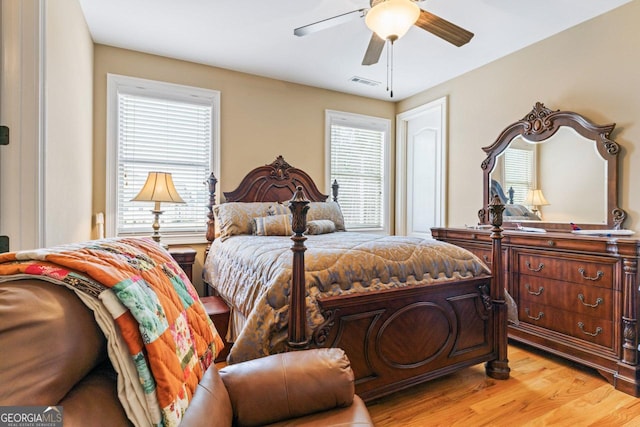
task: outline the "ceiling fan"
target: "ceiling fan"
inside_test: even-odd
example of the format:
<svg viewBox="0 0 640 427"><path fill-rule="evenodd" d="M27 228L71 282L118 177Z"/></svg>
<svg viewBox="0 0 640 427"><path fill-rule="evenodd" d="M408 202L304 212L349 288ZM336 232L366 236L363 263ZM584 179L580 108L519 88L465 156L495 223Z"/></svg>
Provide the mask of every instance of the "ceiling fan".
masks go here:
<svg viewBox="0 0 640 427"><path fill-rule="evenodd" d="M421 0L370 0L371 8L363 8L329 18L294 29L294 35L303 36L338 25L356 18L365 17L366 24L373 32L361 65L369 65L376 64L379 60L387 39L392 43L404 35L412 25L416 26L435 35L452 44L459 47L469 42L474 34L440 17L419 8L416 3ZM391 23L391 27L386 26Z"/></svg>

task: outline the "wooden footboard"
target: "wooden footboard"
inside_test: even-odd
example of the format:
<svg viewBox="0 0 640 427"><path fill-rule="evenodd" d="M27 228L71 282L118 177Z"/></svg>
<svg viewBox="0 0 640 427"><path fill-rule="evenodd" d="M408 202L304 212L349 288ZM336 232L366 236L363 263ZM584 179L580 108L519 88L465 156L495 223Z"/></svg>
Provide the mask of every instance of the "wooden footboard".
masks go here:
<svg viewBox="0 0 640 427"><path fill-rule="evenodd" d="M416 287L412 287L326 298L319 300L327 323L310 337L305 336L306 308L305 304L306 288L304 273L305 232L308 203L300 186L288 204L293 214L293 280L290 299L289 344L292 349L316 347L340 347L347 353L356 376L356 392L365 400L371 400L410 386L486 361L486 375L499 379L509 378L507 354L507 318L503 274ZM502 204L497 197L489 207L493 225L493 272L502 272L501 244Z"/></svg>

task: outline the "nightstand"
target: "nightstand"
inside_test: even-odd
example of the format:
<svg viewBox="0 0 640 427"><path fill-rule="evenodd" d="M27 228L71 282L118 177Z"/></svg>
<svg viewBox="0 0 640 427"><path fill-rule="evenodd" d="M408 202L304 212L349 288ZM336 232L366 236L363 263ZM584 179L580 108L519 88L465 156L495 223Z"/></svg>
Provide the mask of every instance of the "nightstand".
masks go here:
<svg viewBox="0 0 640 427"><path fill-rule="evenodd" d="M184 271L188 279L193 283L192 276L192 267L194 263L197 252L196 250L189 247L171 247L168 251L173 258L180 266Z"/></svg>

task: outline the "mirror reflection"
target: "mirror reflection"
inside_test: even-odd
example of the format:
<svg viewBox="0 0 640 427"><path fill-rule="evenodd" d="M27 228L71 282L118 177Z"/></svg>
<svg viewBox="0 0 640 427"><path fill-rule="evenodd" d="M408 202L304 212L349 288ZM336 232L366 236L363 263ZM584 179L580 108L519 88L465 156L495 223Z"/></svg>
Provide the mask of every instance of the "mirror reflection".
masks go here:
<svg viewBox="0 0 640 427"><path fill-rule="evenodd" d="M540 142L529 141L521 135L516 136L504 151L497 156L494 167L490 174L490 196L498 194L505 205L504 221L577 223L594 224L607 224L607 160L603 158L597 150L596 141L583 137L570 127L561 126L553 136Z"/></svg>

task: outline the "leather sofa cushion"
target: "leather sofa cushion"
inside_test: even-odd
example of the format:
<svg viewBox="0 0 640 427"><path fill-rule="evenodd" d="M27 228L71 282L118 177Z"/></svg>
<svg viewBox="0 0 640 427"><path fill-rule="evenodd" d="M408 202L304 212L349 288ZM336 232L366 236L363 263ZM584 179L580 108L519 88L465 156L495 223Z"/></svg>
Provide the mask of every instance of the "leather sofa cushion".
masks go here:
<svg viewBox="0 0 640 427"><path fill-rule="evenodd" d="M89 425L93 427L129 427L134 426L127 417L117 395L117 376L110 363L106 360L102 365L96 368L79 382L72 389L59 403L63 408L64 427L84 427Z"/></svg>
<svg viewBox="0 0 640 427"><path fill-rule="evenodd" d="M233 408L235 424L241 426L252 426L263 425L339 407L346 407L352 404L354 396L354 379L350 363L343 350L335 348L282 353L227 366L220 370L220 374L229 394Z"/></svg>
<svg viewBox="0 0 640 427"><path fill-rule="evenodd" d="M268 427L337 427L374 426L367 408L365 404L359 396L355 395L351 406L344 408L337 408L327 411L316 413L303 417L291 419L268 425Z"/></svg>
<svg viewBox="0 0 640 427"><path fill-rule="evenodd" d="M63 286L32 279L0 283L0 347L2 355L0 361L0 405L55 405L70 391L73 386L106 358L106 341L91 312L72 291Z"/></svg>
<svg viewBox="0 0 640 427"><path fill-rule="evenodd" d="M228 427L232 425L233 413L228 393L218 371L215 366L210 366L205 373L198 386L187 410L181 422L181 425L192 427Z"/></svg>

